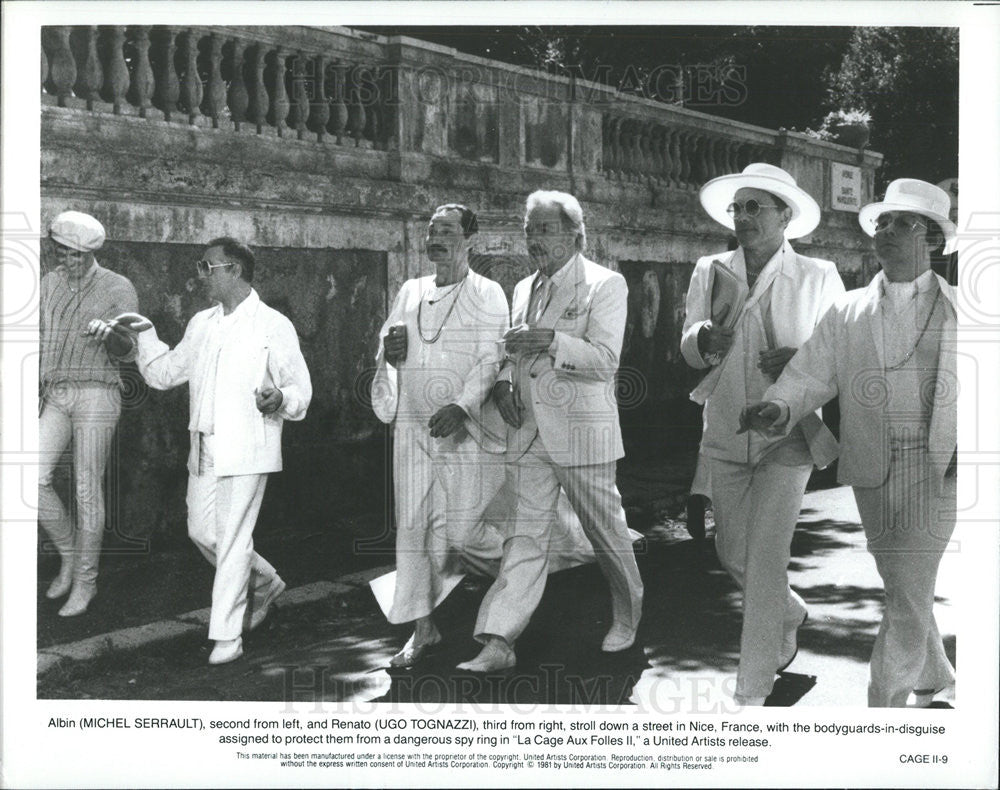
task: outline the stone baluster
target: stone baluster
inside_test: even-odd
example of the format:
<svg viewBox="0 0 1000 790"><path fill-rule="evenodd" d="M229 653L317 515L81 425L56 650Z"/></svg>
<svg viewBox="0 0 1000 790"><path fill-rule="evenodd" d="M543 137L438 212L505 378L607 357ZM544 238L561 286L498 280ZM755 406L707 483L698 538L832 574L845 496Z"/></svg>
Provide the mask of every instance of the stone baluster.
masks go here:
<svg viewBox="0 0 1000 790"><path fill-rule="evenodd" d="M97 51L98 26L86 26L86 50L83 64L77 75L77 81L75 87L77 95L83 97L86 101L87 110L93 110L95 100L100 100L100 91L103 85L104 77L103 69Z"/></svg>
<svg viewBox="0 0 1000 790"><path fill-rule="evenodd" d="M40 38L40 56L41 78L41 92L45 94L45 86L48 80L49 72L49 65L48 58L45 51L45 38L44 31Z"/></svg>
<svg viewBox="0 0 1000 790"><path fill-rule="evenodd" d="M681 139L682 135L679 129L672 129L670 132L670 147L671 169L670 180L673 187L681 187L683 184L682 178L683 168L683 155L681 145Z"/></svg>
<svg viewBox="0 0 1000 790"><path fill-rule="evenodd" d="M366 125L366 115L365 108L355 84L357 75L346 72L345 77L345 94L348 101L348 112L347 131L354 140L356 147L360 145Z"/></svg>
<svg viewBox="0 0 1000 790"><path fill-rule="evenodd" d="M359 100L366 109L366 123L363 136L372 143L373 148L378 149L381 141L383 125L381 98L381 84L379 80L377 71L373 68L365 68L361 75L361 87L359 87ZM470 123L474 124L475 115L470 115L467 119ZM471 106L475 107L474 101Z"/></svg>
<svg viewBox="0 0 1000 790"><path fill-rule="evenodd" d="M162 51L162 61L160 65L160 74L156 84L158 105L163 112L165 120L170 121L174 114L178 113L177 103L180 96L180 87L175 65L177 27L169 26L162 28L161 37L163 42Z"/></svg>
<svg viewBox="0 0 1000 790"><path fill-rule="evenodd" d="M692 170L692 152L691 147L692 137L692 133L686 130L681 130L679 134L681 169L679 176L679 185L683 188L689 187Z"/></svg>
<svg viewBox="0 0 1000 790"><path fill-rule="evenodd" d="M637 181L641 181L647 169L645 157L645 153L642 146L642 124L637 120L631 121L632 133L632 139L631 143L632 151L631 157L633 165L632 180Z"/></svg>
<svg viewBox="0 0 1000 790"><path fill-rule="evenodd" d="M699 135L698 156L697 162L699 170L699 177L694 186L699 187L710 179L710 156L709 152L710 138L706 135Z"/></svg>
<svg viewBox="0 0 1000 790"><path fill-rule="evenodd" d="M659 127L652 122L646 122L644 125L644 137L647 159L649 166L647 173L650 180L660 181L663 162L660 154L659 137Z"/></svg>
<svg viewBox="0 0 1000 790"><path fill-rule="evenodd" d="M201 113L200 107L203 94L203 89L198 69L198 44L201 34L190 28L184 33L185 69L180 88L180 100L188 115L189 124L195 125Z"/></svg>
<svg viewBox="0 0 1000 790"><path fill-rule="evenodd" d="M246 121L249 104L249 97L244 78L244 58L245 42L238 38L234 38L233 43L232 68L232 75L227 96L227 101L235 130L239 132L242 123Z"/></svg>
<svg viewBox="0 0 1000 790"><path fill-rule="evenodd" d="M58 106L65 107L67 99L74 97L73 88L77 78L77 71L76 62L70 45L71 26L58 26L54 32L55 48L50 65L50 72L58 99Z"/></svg>
<svg viewBox="0 0 1000 790"><path fill-rule="evenodd" d="M707 181L716 177L722 171L718 161L719 153L719 145L722 141L713 136L706 139L706 162L707 168L705 176Z"/></svg>
<svg viewBox="0 0 1000 790"><path fill-rule="evenodd" d="M309 63L303 52L299 51L295 53L292 68L292 83L290 116L291 124L297 133L297 138L301 140L305 138L310 110L309 96L306 84L307 80L307 67Z"/></svg>
<svg viewBox="0 0 1000 790"><path fill-rule="evenodd" d="M330 68L332 79L332 88L331 113L329 130L336 138L337 144L342 144L349 117L349 112L347 106L347 80L346 67L338 63Z"/></svg>
<svg viewBox="0 0 1000 790"><path fill-rule="evenodd" d="M312 82L309 88L309 96L311 97L310 110L307 121L307 127L316 133L319 141L324 142L327 132L327 125L330 119L330 107L329 100L326 94L326 70L327 66L325 56L317 55L313 62Z"/></svg>
<svg viewBox="0 0 1000 790"><path fill-rule="evenodd" d="M111 38L108 62L108 76L106 89L110 94L114 114L120 115L122 111L122 106L127 103L127 97L131 82L124 54L126 28L122 26L113 26L111 30Z"/></svg>
<svg viewBox="0 0 1000 790"><path fill-rule="evenodd" d="M286 49L280 46L275 51L274 87L272 92L270 120L276 128L279 137L284 136L287 129L287 120L290 108L290 103L286 86L286 61L288 54Z"/></svg>
<svg viewBox="0 0 1000 790"><path fill-rule="evenodd" d="M140 26L135 29L135 43L137 52L133 82L132 80L133 102L139 109L139 117L146 118L151 107L156 85L154 74L149 58L150 40L150 26Z"/></svg>
<svg viewBox="0 0 1000 790"><path fill-rule="evenodd" d="M607 168L610 174L616 177L620 177L621 166L620 119L615 117L609 117L609 136Z"/></svg>
<svg viewBox="0 0 1000 790"><path fill-rule="evenodd" d="M254 48L252 76L249 94L250 99L249 108L250 121L255 124L257 133L261 134L267 123L269 100L264 78L265 60L267 52L264 44L258 43Z"/></svg>
<svg viewBox="0 0 1000 790"><path fill-rule="evenodd" d="M726 149L726 174L736 173L740 171L738 161L739 141L732 139L728 141Z"/></svg>
<svg viewBox="0 0 1000 790"><path fill-rule="evenodd" d="M601 167L607 174L612 168L613 156L611 150L611 120L608 114L604 113L602 116L602 148Z"/></svg>
<svg viewBox="0 0 1000 790"><path fill-rule="evenodd" d="M664 184L669 184L671 180L671 175L673 164L670 153L670 130L663 126L658 126L657 144L659 149L661 163L660 178Z"/></svg>
<svg viewBox="0 0 1000 790"><path fill-rule="evenodd" d="M226 86L222 77L221 68L223 56L222 50L226 39L218 33L212 33L210 39L209 61L210 65L207 88L204 93L204 112L211 119L213 128L219 128L220 120L226 108ZM237 78L234 74L233 82ZM242 80L242 73L239 78Z"/></svg>
<svg viewBox="0 0 1000 790"><path fill-rule="evenodd" d="M629 179L634 171L634 164L632 158L632 132L631 125L628 120L622 119L619 127L620 131L620 150L619 171L620 177L624 180Z"/></svg>

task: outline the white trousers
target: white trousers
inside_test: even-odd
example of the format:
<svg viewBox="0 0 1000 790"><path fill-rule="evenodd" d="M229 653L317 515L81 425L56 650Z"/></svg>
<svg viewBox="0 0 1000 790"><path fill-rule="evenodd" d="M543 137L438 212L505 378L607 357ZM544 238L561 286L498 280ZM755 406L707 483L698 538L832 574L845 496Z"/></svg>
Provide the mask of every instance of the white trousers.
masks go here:
<svg viewBox="0 0 1000 790"><path fill-rule="evenodd" d="M213 449L214 437L196 434L201 440L199 474L189 474L187 498L189 536L208 561L216 568L212 594L212 604L208 637L213 640L231 640L241 635L246 612L248 591L255 595L257 606L261 603L268 587L277 574L273 567L253 550L253 533L267 482L267 475L261 474L219 477L214 474Z"/></svg>
<svg viewBox="0 0 1000 790"><path fill-rule="evenodd" d="M712 458L710 462L712 498L716 527L716 548L720 561L743 591L743 620L736 694L746 697L765 697L772 691L785 630L798 626L807 610L801 598L789 587L787 568L790 558L790 546L812 465L786 466L765 461L755 465L730 462Z"/></svg>
<svg viewBox="0 0 1000 790"><path fill-rule="evenodd" d="M105 525L104 472L121 409L121 395L117 386L97 383L64 382L47 388L39 418L38 520L65 562L72 562L74 583L96 584L100 553ZM63 453L72 443L76 524L52 486L53 473Z"/></svg>
<svg viewBox="0 0 1000 790"><path fill-rule="evenodd" d="M526 627L544 592L553 546L554 526L557 522L560 487L564 490L569 503L580 519L585 535L593 547L597 561L610 586L613 620L629 628L637 628L641 615L643 589L620 496L615 483L616 463L569 467L555 465L537 437L530 448L516 463L508 464L506 485L517 494L515 513L502 527L504 534L503 556L497 579L486 594L480 609L474 634L482 642L490 635L502 636L512 644Z"/></svg>
<svg viewBox="0 0 1000 790"><path fill-rule="evenodd" d="M933 495L930 468L925 449L892 451L888 477L883 486L853 489L870 550L885 589L885 609L872 653L868 697L870 707L904 707L912 690L937 691L954 681L954 671L946 655L933 612L935 584L940 561L955 528L956 491L954 478L946 478L941 496Z"/></svg>
<svg viewBox="0 0 1000 790"><path fill-rule="evenodd" d="M481 555L484 561L496 554L482 516L504 481L503 455L485 454L466 432L442 442L431 438L425 421L414 423L399 421L395 430L393 465L397 533L395 589L391 608L387 616L391 623L402 623L428 616L464 576L466 564L476 565L476 558Z"/></svg>

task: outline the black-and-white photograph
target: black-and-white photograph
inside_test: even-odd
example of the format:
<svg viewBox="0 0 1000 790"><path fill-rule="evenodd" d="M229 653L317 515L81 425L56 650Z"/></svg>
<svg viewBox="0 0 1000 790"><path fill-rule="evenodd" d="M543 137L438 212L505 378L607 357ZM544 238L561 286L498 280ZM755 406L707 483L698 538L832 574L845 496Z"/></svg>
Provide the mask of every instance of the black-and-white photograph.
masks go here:
<svg viewBox="0 0 1000 790"><path fill-rule="evenodd" d="M536 783L550 769L562 785L732 781L791 731L842 737L913 736L870 781L894 777L909 753L925 787L996 781L995 753L960 774L936 742L996 694L996 678L977 677L973 655L996 650L996 601L970 596L970 548L990 535L993 437L963 445L959 405L980 411L996 394L962 331L996 347L995 265L958 252L976 214L959 191L959 23L781 22L781 15L673 24L666 14L626 22L592 13L537 25L529 13L478 22L439 3L432 13L291 25L179 8L177 19L102 11L28 28L40 52L37 217L4 185L4 287L32 309L4 310L4 356L17 355L21 416L4 411L5 470L18 463L25 518L4 514L4 527L35 534L35 555L16 558L24 579L3 589L34 630L34 672L20 681L47 712L40 731L169 729L172 744L194 730L220 765L275 772L275 783L423 784L417 769L491 769L447 784ZM756 774L747 784L823 782L824 765L810 778ZM462 733L458 714L507 711ZM19 238L35 240L37 261L7 254ZM544 711L584 712L569 721L537 719ZM985 605L990 634L967 628ZM5 62L4 85L27 79ZM336 723L328 711L368 713ZM609 708L635 716L589 719Z"/></svg>

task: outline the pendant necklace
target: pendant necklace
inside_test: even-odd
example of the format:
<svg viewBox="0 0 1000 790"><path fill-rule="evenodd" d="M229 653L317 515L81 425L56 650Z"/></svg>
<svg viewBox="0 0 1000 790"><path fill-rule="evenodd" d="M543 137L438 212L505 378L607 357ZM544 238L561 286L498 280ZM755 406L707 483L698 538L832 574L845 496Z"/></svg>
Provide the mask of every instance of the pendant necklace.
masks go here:
<svg viewBox="0 0 1000 790"><path fill-rule="evenodd" d="M422 326L422 310L425 299L421 299L418 308L418 332L421 339L425 344L433 344L437 342L441 335L459 299L461 291L468 277L467 276L451 290L455 293L455 297L436 333L431 338L425 337ZM441 299L437 299L436 301L441 301Z"/></svg>
<svg viewBox="0 0 1000 790"><path fill-rule="evenodd" d="M930 321L933 316L941 292L939 288L936 293L926 320L913 347L904 357L901 361L891 366L885 368L885 371L893 371L901 368L912 358L929 326Z"/></svg>

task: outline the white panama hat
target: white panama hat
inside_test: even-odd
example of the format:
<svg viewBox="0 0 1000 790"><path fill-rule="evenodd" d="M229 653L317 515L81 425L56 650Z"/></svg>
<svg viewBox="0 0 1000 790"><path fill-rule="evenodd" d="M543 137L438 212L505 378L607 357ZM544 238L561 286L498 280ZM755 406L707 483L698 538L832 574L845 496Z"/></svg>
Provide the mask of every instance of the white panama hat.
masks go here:
<svg viewBox="0 0 1000 790"><path fill-rule="evenodd" d="M883 201L869 204L861 208L859 214L859 223L867 235L874 236L876 222L880 214L891 211L915 213L933 219L941 228L945 238L944 254L949 254L954 251L957 240L957 228L949 218L951 200L947 192L939 187L924 181L916 179L903 178L894 180L888 185Z"/></svg>
<svg viewBox="0 0 1000 790"><path fill-rule="evenodd" d="M699 199L704 209L713 219L731 230L735 229L734 218L725 211L732 202L736 191L741 188L755 188L774 194L784 201L792 211L792 217L785 231L785 238L793 239L808 235L818 226L821 216L820 208L814 199L798 186L794 178L783 169L766 163L751 163L741 173L721 176L707 182L700 190Z"/></svg>

